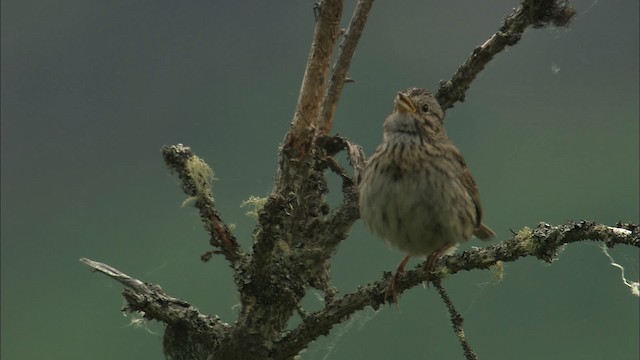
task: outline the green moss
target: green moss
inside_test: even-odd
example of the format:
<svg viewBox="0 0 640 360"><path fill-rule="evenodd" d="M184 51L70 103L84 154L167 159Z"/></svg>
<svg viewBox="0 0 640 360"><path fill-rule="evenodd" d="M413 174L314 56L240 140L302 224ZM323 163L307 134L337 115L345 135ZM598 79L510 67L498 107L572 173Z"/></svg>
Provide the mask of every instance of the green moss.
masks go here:
<svg viewBox="0 0 640 360"><path fill-rule="evenodd" d="M532 252L535 247L535 245L532 237L533 233L532 229L528 227L524 227L524 228L518 231L514 238L519 244L519 246L523 248L526 252Z"/></svg>
<svg viewBox="0 0 640 360"><path fill-rule="evenodd" d="M253 218L258 218L258 213L264 206L267 200L267 197L258 197L251 195L248 200L246 200L241 203L241 207L245 207L249 206L253 207L252 209L246 212L246 215Z"/></svg>
<svg viewBox="0 0 640 360"><path fill-rule="evenodd" d="M493 284L497 284L503 281L504 277L504 264L502 261L498 261L490 268L493 273L493 277L492 282Z"/></svg>
<svg viewBox="0 0 640 360"><path fill-rule="evenodd" d="M204 160L199 157L194 155L194 156L188 159L186 163L186 170L193 180L194 184L196 188L196 191L199 196L211 196L211 182L215 179L213 170L208 165Z"/></svg>
<svg viewBox="0 0 640 360"><path fill-rule="evenodd" d="M434 275L436 275L438 277L443 279L447 277L450 273L448 267L444 266L439 266L434 269Z"/></svg>
<svg viewBox="0 0 640 360"><path fill-rule="evenodd" d="M288 244L285 242L281 240L277 240L276 243L277 248L282 255L286 256L290 256L291 254L291 250Z"/></svg>

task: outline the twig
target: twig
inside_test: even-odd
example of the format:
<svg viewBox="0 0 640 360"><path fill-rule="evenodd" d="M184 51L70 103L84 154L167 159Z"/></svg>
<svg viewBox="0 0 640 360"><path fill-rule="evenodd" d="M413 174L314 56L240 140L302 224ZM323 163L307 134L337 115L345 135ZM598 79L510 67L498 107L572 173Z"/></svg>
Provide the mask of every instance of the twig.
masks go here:
<svg viewBox="0 0 640 360"><path fill-rule="evenodd" d="M87 258L80 258L79 261L83 263L93 269L93 270L104 274L119 282L125 286L134 290L138 292L148 292L150 291L148 287L145 283L141 281L131 277L124 273L106 264L91 260Z"/></svg>
<svg viewBox="0 0 640 360"><path fill-rule="evenodd" d="M493 58L497 54L503 51L506 47L515 45L520 39L524 31L530 26L539 28L552 24L559 27L567 26L577 11L566 1L556 0L523 0L520 7L516 9L513 13L506 17L503 24L498 31L480 46L475 49L470 56L458 69L450 81L441 81L439 90L436 97L443 110L453 107L454 103L464 101L466 92L477 75Z"/></svg>
<svg viewBox="0 0 640 360"><path fill-rule="evenodd" d="M165 332L164 349L166 354L171 354L174 348L189 349L189 353L183 352L185 359L205 359L208 353L221 347L231 330L231 326L221 321L218 317L201 314L198 309L192 306L185 301L168 296L158 285L145 283L126 274L108 265L85 258L78 259L95 271L101 272L128 287L122 292L128 306L122 310L141 313L145 319L161 321L167 325Z"/></svg>
<svg viewBox="0 0 640 360"><path fill-rule="evenodd" d="M331 129L334 115L344 84L347 80L346 75L356 49L357 45L365 26L370 11L372 6L373 0L359 0L354 10L354 12L341 44L338 58L334 66L329 84L327 93L324 98L321 113L320 120L317 131L317 136L327 135Z"/></svg>
<svg viewBox="0 0 640 360"><path fill-rule="evenodd" d="M476 360L477 356L470 346L467 340L464 331L463 326L464 318L459 314L450 298L442 285L442 281L441 278L435 278L432 282L437 290L439 294L446 306L450 314L452 324L454 331L460 342L467 360Z"/></svg>
<svg viewBox="0 0 640 360"><path fill-rule="evenodd" d="M128 288L123 295L124 295L128 303L127 311L136 311L143 312L145 318L161 321L170 324L182 322L187 318L191 318L193 314L199 314L195 317L203 317L198 320L210 324L211 329L219 332L229 328L229 325L222 322L216 317L212 317L201 315L200 316L197 309L193 307L186 301L168 296L158 285L145 283L126 274L106 264L85 258L80 258L79 261L90 267L93 270L102 273L119 282Z"/></svg>
<svg viewBox="0 0 640 360"><path fill-rule="evenodd" d="M219 213L216 209L210 184L213 172L204 161L195 155L189 147L179 144L162 147L162 154L165 162L171 171L177 173L182 183L182 190L194 200L207 231L210 235L210 243L216 250L203 255L202 259L207 262L213 253L219 253L223 255L235 270L237 263L245 256L241 250L239 244L227 225L223 222Z"/></svg>

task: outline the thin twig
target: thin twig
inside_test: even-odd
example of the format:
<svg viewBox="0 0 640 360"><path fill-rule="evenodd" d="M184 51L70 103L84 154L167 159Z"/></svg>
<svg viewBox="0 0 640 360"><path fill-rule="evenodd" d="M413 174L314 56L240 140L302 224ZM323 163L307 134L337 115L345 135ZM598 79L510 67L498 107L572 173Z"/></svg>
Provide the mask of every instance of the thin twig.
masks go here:
<svg viewBox="0 0 640 360"><path fill-rule="evenodd" d="M477 356L473 350L470 346L466 338L463 327L464 319L459 313L456 309L447 293L442 285L441 278L434 278L432 282L437 290L439 294L446 306L450 314L452 324L454 331L460 342L467 360L476 360Z"/></svg>
<svg viewBox="0 0 640 360"><path fill-rule="evenodd" d="M137 279L133 278L126 274L106 264L91 260L87 258L80 258L79 261L83 263L93 269L93 270L104 274L119 282L125 286L139 292L148 292L149 290L148 286L143 282Z"/></svg>
<svg viewBox="0 0 640 360"><path fill-rule="evenodd" d="M359 0L354 10L354 12L341 44L338 58L334 66L326 95L325 95L322 107L319 125L316 133L318 136L327 135L331 129L335 112L344 84L347 79L347 73L357 46L359 40L364 29L370 11L372 6L373 0Z"/></svg>
<svg viewBox="0 0 640 360"><path fill-rule="evenodd" d="M466 91L479 72L493 59L495 55L503 51L506 47L515 45L520 39L524 31L530 26L538 28L551 24L560 27L567 26L577 11L566 1L556 0L523 0L520 7L516 9L513 13L506 17L503 24L498 31L494 34L480 46L474 49L470 57L457 70L450 81L441 81L439 90L436 97L443 110L453 107L454 103L464 101Z"/></svg>

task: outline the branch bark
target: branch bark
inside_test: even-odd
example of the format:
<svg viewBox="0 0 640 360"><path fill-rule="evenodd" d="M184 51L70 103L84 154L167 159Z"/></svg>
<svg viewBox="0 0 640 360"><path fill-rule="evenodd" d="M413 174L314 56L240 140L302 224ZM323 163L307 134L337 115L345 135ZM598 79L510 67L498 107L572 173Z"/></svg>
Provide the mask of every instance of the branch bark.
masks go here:
<svg viewBox="0 0 640 360"><path fill-rule="evenodd" d="M339 25L343 7L343 0L323 0L317 8L317 20L311 48L304 75L291 128L285 140L283 152L286 155L290 149L294 158L301 159L305 158L312 144L318 122L322 100L325 91L331 58L339 33Z"/></svg>
<svg viewBox="0 0 640 360"><path fill-rule="evenodd" d="M374 0L360 0L356 5L353 16L347 29L340 47L340 52L336 61L329 84L327 93L324 98L317 134L319 136L328 135L332 126L334 116L341 93L346 80L347 73L357 46L359 40L364 29L370 11Z"/></svg>
<svg viewBox="0 0 640 360"><path fill-rule="evenodd" d="M447 81L441 81L436 97L444 111L452 107L457 101L464 102L466 92L475 78L494 57L508 46L513 46L517 44L528 27L541 28L551 24L560 27L567 26L576 13L575 9L571 7L568 1L546 0L523 0L520 7L514 10L512 14L506 17L502 26L487 40L473 51L469 58L459 67L451 79Z"/></svg>

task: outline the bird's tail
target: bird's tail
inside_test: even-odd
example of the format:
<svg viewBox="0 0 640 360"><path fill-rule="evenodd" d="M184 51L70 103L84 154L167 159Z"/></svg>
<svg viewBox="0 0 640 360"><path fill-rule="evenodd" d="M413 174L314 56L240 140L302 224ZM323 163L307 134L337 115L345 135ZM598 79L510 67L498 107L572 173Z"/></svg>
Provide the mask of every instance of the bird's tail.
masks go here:
<svg viewBox="0 0 640 360"><path fill-rule="evenodd" d="M479 227L474 230L474 234L478 239L483 240L488 240L492 238L496 235L495 232L485 225L485 224L481 223Z"/></svg>

